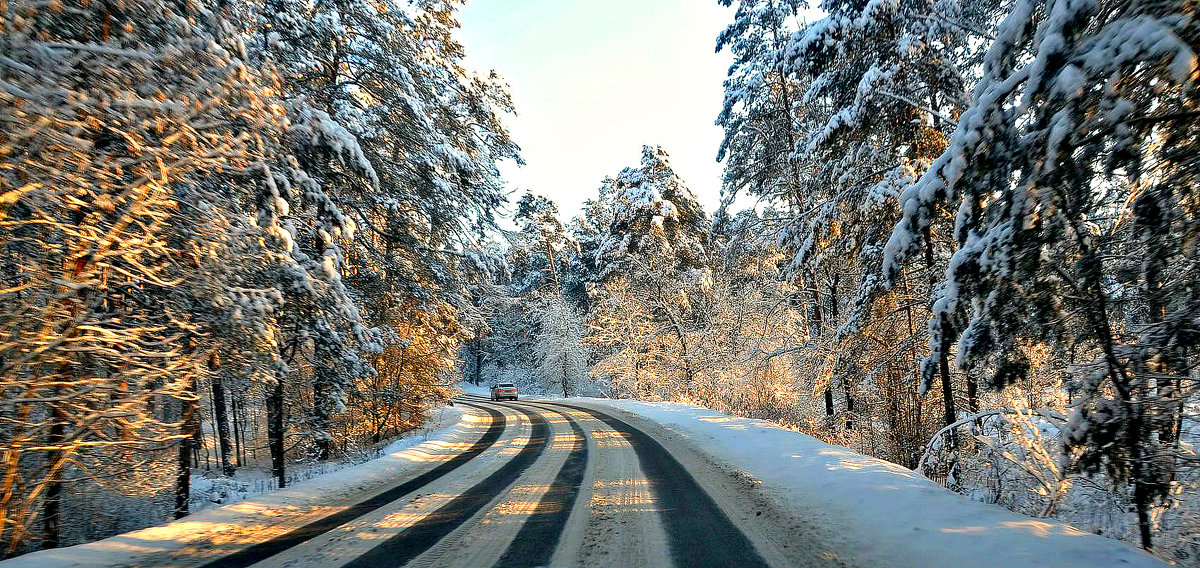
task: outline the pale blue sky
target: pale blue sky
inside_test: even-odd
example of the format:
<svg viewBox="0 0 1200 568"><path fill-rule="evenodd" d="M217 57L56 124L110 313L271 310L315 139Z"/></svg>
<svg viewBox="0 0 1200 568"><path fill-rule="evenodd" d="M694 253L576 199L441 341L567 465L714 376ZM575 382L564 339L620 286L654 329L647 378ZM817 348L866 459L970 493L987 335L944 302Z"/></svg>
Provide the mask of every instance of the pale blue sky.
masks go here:
<svg viewBox="0 0 1200 568"><path fill-rule="evenodd" d="M732 18L732 10L719 6L716 0L470 0L459 16L462 26L459 36L467 48L467 64L478 72L495 69L509 81L519 115L507 121L528 165L502 168L513 189L530 189L557 201L564 221L575 215L584 199L594 196L602 179L638 162L642 144L661 145L672 155L672 164L711 213L719 201L721 165L714 161L722 134L714 123L723 98L722 81L731 58L726 53L714 54L715 38Z"/></svg>

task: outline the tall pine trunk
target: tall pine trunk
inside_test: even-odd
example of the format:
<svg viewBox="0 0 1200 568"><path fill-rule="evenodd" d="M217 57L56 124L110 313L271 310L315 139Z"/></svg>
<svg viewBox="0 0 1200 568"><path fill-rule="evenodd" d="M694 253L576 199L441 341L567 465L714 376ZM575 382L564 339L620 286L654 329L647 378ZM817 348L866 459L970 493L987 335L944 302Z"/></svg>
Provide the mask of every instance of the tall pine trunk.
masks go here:
<svg viewBox="0 0 1200 568"><path fill-rule="evenodd" d="M49 474L47 478L43 514L43 533L42 548L47 549L57 548L61 541L61 503L63 484L63 470L66 458L64 450L59 447L65 442L65 430L68 417L60 402L52 406L52 422L47 439L47 445L56 448L50 452L48 460Z"/></svg>
<svg viewBox="0 0 1200 568"><path fill-rule="evenodd" d="M838 287L839 277L835 275L829 285L829 298L830 302L829 311L829 318L835 328L838 326L839 311L838 300ZM832 416L835 412L834 403L834 399L832 391L833 385L827 386L825 399L827 415ZM853 402L850 396L850 392L843 377L843 384L847 405L847 411L852 410ZM852 423L847 416L847 428L851 427Z"/></svg>
<svg viewBox="0 0 1200 568"><path fill-rule="evenodd" d="M942 393L944 398L944 425L948 426L956 422L956 409L947 352L950 346L949 336L944 333L938 362ZM947 447L953 449L957 447L957 436L954 429L950 429L947 433Z"/></svg>
<svg viewBox="0 0 1200 568"><path fill-rule="evenodd" d="M241 420L241 406L239 403L239 398L236 394L230 398L232 415L233 436L234 446L234 454L237 467L244 467L244 442L242 432L243 428Z"/></svg>
<svg viewBox="0 0 1200 568"><path fill-rule="evenodd" d="M938 363L944 407L944 426L948 426L956 422L956 411L952 378L950 373L948 356L952 335L949 331L950 324L943 316L939 323L942 338L940 343ZM929 273L930 292L931 296L936 286L936 272L934 266L934 250L931 231L927 226L924 230L925 248L925 259ZM947 432L947 447L952 449L957 447L957 436L955 431L952 429Z"/></svg>
<svg viewBox="0 0 1200 568"><path fill-rule="evenodd" d="M234 475L235 469L229 457L233 450L230 438L226 400L226 393L220 371L212 373L212 401L214 413L215 429L217 434L220 457L221 472L226 476Z"/></svg>
<svg viewBox="0 0 1200 568"><path fill-rule="evenodd" d="M43 506L43 536L42 545L44 549L57 548L60 543L61 520L62 472L67 456L63 445L66 439L66 425L69 418L63 401L51 403L51 423L47 438L47 445L54 449L50 451L47 460L48 473L45 485L45 496ZM78 291L78 303L63 299L64 304L73 317L77 316L80 305L87 301L87 289ZM79 281L86 267L86 260L80 256L72 265L72 280ZM62 363L59 368L59 372L64 378L72 374L70 363ZM67 394L62 387L55 387L56 395L63 396ZM68 336L73 337L77 335L77 331L71 331Z"/></svg>
<svg viewBox="0 0 1200 568"><path fill-rule="evenodd" d="M285 468L284 421L284 378L281 373L277 373L275 383L269 392L266 400L268 424L268 443L270 451L272 470L272 474L277 480L279 489L286 486Z"/></svg>
<svg viewBox="0 0 1200 568"><path fill-rule="evenodd" d="M853 414L855 410L855 402L849 381L843 380L843 390L847 412L846 421L846 429L853 429L854 425Z"/></svg>
<svg viewBox="0 0 1200 568"><path fill-rule="evenodd" d="M812 308L810 312L810 334L814 337L822 336L823 318L820 293L815 283L815 279L810 277L808 280L810 286L812 298ZM826 385L823 395L824 396L825 412L827 416L833 416L834 412L834 403L832 390L829 385Z"/></svg>
<svg viewBox="0 0 1200 568"><path fill-rule="evenodd" d="M181 400L181 424L183 437L180 441L178 452L178 463L175 490L174 518L178 519L187 515L189 511L190 489L190 478L193 455L196 450L195 441L200 428L197 406L198 398L194 379L185 390L187 396Z"/></svg>
<svg viewBox="0 0 1200 568"><path fill-rule="evenodd" d="M332 436L331 429L332 419L329 408L330 389L326 381L314 381L313 390L315 431L316 429L315 443L317 451L317 460L322 461L330 460L332 449Z"/></svg>
<svg viewBox="0 0 1200 568"><path fill-rule="evenodd" d="M476 329L474 341L470 344L473 357L473 366L471 380L472 384L479 386L482 381L483 348L482 341L482 333Z"/></svg>
<svg viewBox="0 0 1200 568"><path fill-rule="evenodd" d="M1126 407L1133 417L1130 423L1126 443L1133 453L1130 474L1133 485L1133 499L1138 521L1139 534L1141 546L1147 550L1152 550L1152 524L1150 513L1154 499L1150 489L1154 480L1149 477L1153 474L1146 471L1145 463L1147 459L1146 450L1143 438L1144 421L1140 410L1131 404Z"/></svg>
<svg viewBox="0 0 1200 568"><path fill-rule="evenodd" d="M552 277L552 281L554 285L556 293L561 293L561 286L557 272L556 260L556 256L548 238L543 241L544 242L550 266L549 267Z"/></svg>
<svg viewBox="0 0 1200 568"><path fill-rule="evenodd" d="M564 398L570 398L569 389L569 384L571 371L569 362L564 357L562 367L563 376L562 385L562 390Z"/></svg>
<svg viewBox="0 0 1200 568"><path fill-rule="evenodd" d="M966 377L967 399L968 411L972 414L978 413L980 409L979 402L979 390L978 377L971 373L967 373Z"/></svg>

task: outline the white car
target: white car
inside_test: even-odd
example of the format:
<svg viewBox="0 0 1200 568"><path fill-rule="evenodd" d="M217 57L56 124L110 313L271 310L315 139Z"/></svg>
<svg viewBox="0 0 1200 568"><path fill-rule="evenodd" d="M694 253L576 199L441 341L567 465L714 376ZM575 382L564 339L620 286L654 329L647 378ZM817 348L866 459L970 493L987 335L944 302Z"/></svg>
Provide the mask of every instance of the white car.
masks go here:
<svg viewBox="0 0 1200 568"><path fill-rule="evenodd" d="M518 388L513 383L501 383L491 386L490 391L491 400L496 401L504 399L513 400L513 401L518 400Z"/></svg>

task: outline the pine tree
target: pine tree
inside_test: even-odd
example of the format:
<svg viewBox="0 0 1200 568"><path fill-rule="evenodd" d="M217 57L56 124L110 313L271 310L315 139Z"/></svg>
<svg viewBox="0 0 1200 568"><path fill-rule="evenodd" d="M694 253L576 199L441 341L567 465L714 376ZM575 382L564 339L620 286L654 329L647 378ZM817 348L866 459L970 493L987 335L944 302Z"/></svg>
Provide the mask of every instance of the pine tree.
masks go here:
<svg viewBox="0 0 1200 568"><path fill-rule="evenodd" d="M925 373L956 339L960 368L984 370L989 386L1000 387L1028 374L1030 365L1021 345L1026 341L1051 341L1074 357L1071 383L1077 397L1064 443L1084 449L1083 468L1107 470L1113 480L1128 485L1137 514L1141 545L1152 546L1150 508L1168 493L1178 439L1170 434L1179 422L1178 378L1193 364L1197 336L1181 322L1196 318L1194 236L1197 224L1196 194L1197 24L1182 1L1141 4L1053 1L1044 4L1019 1L999 30L985 60L983 77L947 148L928 172L902 194L904 215L894 230L885 255L885 271L894 278L904 260L919 251L921 235L941 207L957 210L955 236L957 247L934 308L932 352Z"/></svg>
<svg viewBox="0 0 1200 568"><path fill-rule="evenodd" d="M539 310L539 321L540 327L535 345L535 351L538 361L538 372L548 391L558 390L565 398L577 393L580 386L586 375L589 356L586 348L583 344L584 332L582 317L562 295L545 298Z"/></svg>
<svg viewBox="0 0 1200 568"><path fill-rule="evenodd" d="M345 398L356 377L372 372L368 360L402 338L395 335L394 323L406 317L398 308L414 297L437 309L438 299L466 307L463 282L470 274L462 252L474 245L469 236L475 224L491 224L493 212L505 200L495 161L520 158L497 116L512 106L498 78L473 76L461 67L462 48L451 36L457 2L424 2L414 6L363 2L321 3L312 8L286 0L264 2L255 39L267 61L279 63L288 107L296 124L293 137L300 166L318 183L289 198L296 202L292 215L297 221L317 217L317 221L287 222L292 228L320 227L298 236L294 253L307 274L324 281L308 287L320 294L288 302L304 309L292 310L283 327L292 335L286 363L311 362L314 403L308 423L318 458L329 458L332 418L344 409ZM382 299L358 306L352 299L356 293Z"/></svg>
<svg viewBox="0 0 1200 568"><path fill-rule="evenodd" d="M611 353L605 360L633 362L633 385L641 385L641 369L648 357L678 369L679 373L663 370L659 376L678 378L682 384L666 386L664 396L671 397L676 392L690 393L697 375L692 329L700 325L704 310L698 309L705 300L702 290L712 283L708 247L708 218L695 197L671 167L668 155L663 149L645 146L639 168L625 168L612 182L612 222L595 254L603 284L598 293L614 297L597 308L592 327L604 328L595 341ZM630 371L625 362L615 367L602 360L593 374L603 375L617 368ZM647 338L630 335L645 333L646 324L655 324ZM628 328L624 334L618 330L623 326ZM629 382L627 375L617 379Z"/></svg>
<svg viewBox="0 0 1200 568"><path fill-rule="evenodd" d="M700 204L681 178L671 169L669 156L663 149L646 146L642 149L641 165L637 168L626 168L615 178L612 219L604 240L596 253L597 259L606 264L600 272L605 276L618 272L639 272L649 268L666 270L670 274L705 269L708 262L707 244L708 220Z"/></svg>
<svg viewBox="0 0 1200 568"><path fill-rule="evenodd" d="M561 277L567 270L570 260L568 252L573 246L568 237L565 228L558 219L558 208L554 202L542 196L527 193L518 200L514 219L520 226L520 233L514 236L510 258L510 269L526 275L520 285L524 288L517 293L540 291L552 295L561 295L562 284Z"/></svg>
<svg viewBox="0 0 1200 568"><path fill-rule="evenodd" d="M600 187L596 198L586 200L580 213L571 219L568 229L572 240L575 244L565 280L564 293L584 313L590 313L593 307L592 298L603 279L602 273L603 265L597 254L605 239L612 222L615 179L605 178Z"/></svg>
<svg viewBox="0 0 1200 568"><path fill-rule="evenodd" d="M792 0L739 1L732 23L717 37L717 52L727 49L735 56L724 84L725 99L716 123L724 129L724 138L716 158L725 161L722 193L727 207L743 191L760 196L798 196L801 186L800 164L791 156L801 132L794 112L802 89L789 70L784 56L791 36L796 30L801 4ZM733 0L718 0L721 5L729 7Z"/></svg>
<svg viewBox="0 0 1200 568"><path fill-rule="evenodd" d="M174 481L176 516L187 514L193 451L204 436L201 421L213 420L225 472L231 473L230 445L241 446L238 415L245 392L263 394L273 472L284 485L288 428L299 428L308 441L296 450L327 459L348 433L341 422L350 396L387 368L379 387L390 394L397 379L447 368L443 356L418 371L389 363L407 339L457 349L462 333L454 319L475 271L474 238L505 199L495 162L518 156L498 116L512 107L497 76L475 76L461 67L462 49L453 39L455 2L178 4L140 0L122 3L73 3L52 9L24 2L8 3L0 36L4 46L0 122L7 137L0 145L0 246L4 283L0 288L0 329L14 341L0 346L0 414L20 420L3 428L3 543L9 554L40 538L46 547L62 543L62 503L82 487L155 492ZM222 392L236 391L231 441ZM427 401L446 394L415 387L411 396ZM198 401L212 393L214 417ZM295 408L307 409L302 421L288 415Z"/></svg>
<svg viewBox="0 0 1200 568"><path fill-rule="evenodd" d="M284 160L280 144L287 125L264 97L272 77L252 72L241 58L240 43L231 29L237 13L147 0L114 5L90 3L63 10L44 10L32 5L12 5L4 27L6 89L0 96L0 121L6 134L0 180L2 230L6 284L0 294L0 327L11 340L0 347L0 383L6 414L21 419L5 427L3 503L5 553L14 553L37 535L48 548L62 543L62 508L67 479L89 478L101 486L117 484L140 488L154 484L160 460L170 460L168 448L189 436L179 432L178 413L194 407L197 383L218 340L207 334L206 308L230 299L219 270L205 270L227 239L218 228L196 230L206 210L191 197L219 177L262 179L263 166ZM177 477L186 491L186 459ZM44 527L39 536L31 524L40 515Z"/></svg>

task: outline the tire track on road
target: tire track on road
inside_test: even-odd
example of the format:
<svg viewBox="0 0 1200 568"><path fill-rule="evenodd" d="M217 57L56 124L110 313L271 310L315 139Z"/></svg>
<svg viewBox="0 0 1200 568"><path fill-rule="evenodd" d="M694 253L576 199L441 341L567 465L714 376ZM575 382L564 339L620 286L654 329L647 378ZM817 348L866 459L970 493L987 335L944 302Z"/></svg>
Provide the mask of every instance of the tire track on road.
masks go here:
<svg viewBox="0 0 1200 568"><path fill-rule="evenodd" d="M476 514L515 482L525 470L539 458L546 448L550 428L547 420L539 414L519 407L512 407L524 414L530 419L532 426L529 442L510 460L490 475L420 521L346 564L341 568L385 568L401 566L433 547L439 541Z"/></svg>
<svg viewBox="0 0 1200 568"><path fill-rule="evenodd" d="M232 554L220 557L201 565L200 568L245 568L330 531L344 524L393 502L448 474L482 453L497 441L506 428L506 419L503 414L487 407L462 402L465 406L487 412L492 420L487 431L468 449L419 476L333 514L318 519L272 539L256 544Z"/></svg>
<svg viewBox="0 0 1200 568"><path fill-rule="evenodd" d="M643 472L650 483L650 489L660 509L660 516L668 538L671 556L676 566L696 568L737 566L747 568L765 567L769 566L746 535L736 526L688 471L656 440L644 432L610 415L588 408L555 402L542 404L561 407L584 412L600 420L627 439L635 451Z"/></svg>
<svg viewBox="0 0 1200 568"><path fill-rule="evenodd" d="M564 412L531 404L530 406L556 413L567 420L575 437L570 453L549 488L536 507L536 512L527 519L513 541L495 564L494 568L549 565L574 508L587 469L588 455L586 435L576 420Z"/></svg>

